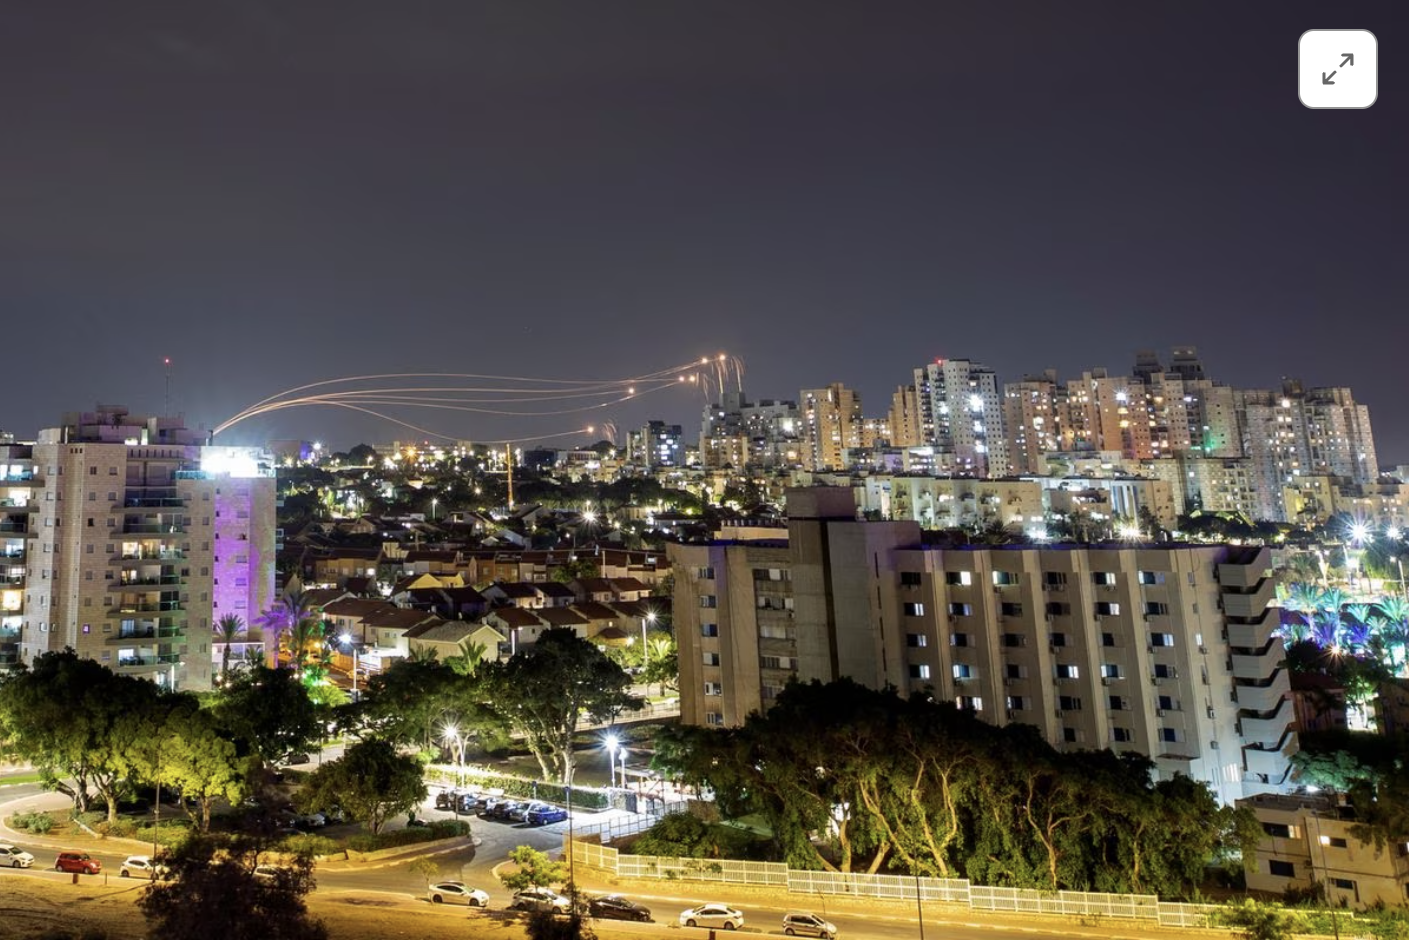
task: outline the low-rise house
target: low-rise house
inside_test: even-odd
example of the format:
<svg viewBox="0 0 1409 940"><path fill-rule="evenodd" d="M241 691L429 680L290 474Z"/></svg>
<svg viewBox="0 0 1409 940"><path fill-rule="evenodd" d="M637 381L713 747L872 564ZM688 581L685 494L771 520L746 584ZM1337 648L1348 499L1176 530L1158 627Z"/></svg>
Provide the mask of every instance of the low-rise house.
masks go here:
<svg viewBox="0 0 1409 940"><path fill-rule="evenodd" d="M483 649L483 662L493 662L501 659L501 648L506 644L506 637L492 626L481 622L433 620L417 625L406 632L405 637L408 647L408 654L412 656L422 656L434 653L436 659L442 663L464 654L465 650L471 646L478 645Z"/></svg>
<svg viewBox="0 0 1409 940"><path fill-rule="evenodd" d="M1409 897L1409 853L1406 849L1407 832L1380 849L1356 839L1350 832L1356 821L1349 807L1330 794L1262 794L1237 801L1239 806L1252 808L1265 833L1258 847L1255 867L1247 875L1247 889L1282 895L1290 889L1305 892L1321 884L1331 905L1363 908L1379 904L1400 907Z"/></svg>

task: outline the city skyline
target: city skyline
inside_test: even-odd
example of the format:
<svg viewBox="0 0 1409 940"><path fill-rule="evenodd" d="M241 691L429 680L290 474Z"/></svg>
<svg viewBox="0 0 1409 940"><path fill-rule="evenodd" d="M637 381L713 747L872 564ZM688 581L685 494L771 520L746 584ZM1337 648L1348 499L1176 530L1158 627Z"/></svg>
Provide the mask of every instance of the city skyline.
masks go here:
<svg viewBox="0 0 1409 940"><path fill-rule="evenodd" d="M171 356L170 410L208 428L279 389L338 376L394 370L618 377L725 350L749 364L744 388L761 399L842 381L875 413L915 365L941 357L983 361L1009 382L1052 367L1065 377L1099 366L1122 375L1138 349L1198 345L1211 375L1236 386L1275 388L1285 376L1316 386L1350 386L1371 409L1384 465L1409 461L1409 416L1400 412L1395 334L1406 278L1394 254L1405 149L1403 73L1381 69L1379 102L1366 111L1307 111L1295 97L1296 39L1325 16L1309 2L1258 9L1197 4L1159 12L1098 3L1076 12L1033 3L951 11L927 5L764 4L730 12L621 3L501 9L435 2L393 12L373 3L188 5L144 0L115 9L97 3L9 10L0 33L0 81L32 92L3 103L8 138L0 151L0 307L21 336L64 337L56 354L20 356L0 427L27 438L59 414L100 401L163 412ZM249 427L259 438L324 437L351 443L395 437L391 427L335 413L290 413ZM686 395L624 407L609 417L624 428L656 418L693 425L702 401ZM1353 4L1336 12L1389 47L1407 24L1397 7ZM509 437L497 426L465 423L457 437Z"/></svg>

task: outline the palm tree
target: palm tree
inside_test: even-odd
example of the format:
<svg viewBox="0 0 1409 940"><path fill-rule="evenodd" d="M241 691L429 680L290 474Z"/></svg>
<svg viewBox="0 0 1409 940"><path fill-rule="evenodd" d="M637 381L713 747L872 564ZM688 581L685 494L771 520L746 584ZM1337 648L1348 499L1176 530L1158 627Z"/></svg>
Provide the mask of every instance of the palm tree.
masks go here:
<svg viewBox="0 0 1409 940"><path fill-rule="evenodd" d="M1318 612L1322 615L1322 622L1315 630L1318 640L1324 646L1336 646L1340 639L1342 622L1342 609L1349 598L1341 588L1331 588L1319 594L1317 605Z"/></svg>
<svg viewBox="0 0 1409 940"><path fill-rule="evenodd" d="M447 658L446 663L459 675L473 677L484 662L487 650L484 645L466 638L460 642L458 654Z"/></svg>
<svg viewBox="0 0 1409 940"><path fill-rule="evenodd" d="M1304 622L1293 622L1288 624L1289 639L1293 642L1298 642L1306 638L1312 625L1314 614L1319 607L1321 592L1315 585L1307 582L1295 582L1285 593L1281 603L1284 608L1300 616Z"/></svg>
<svg viewBox="0 0 1409 940"><path fill-rule="evenodd" d="M215 626L214 635L216 641L223 644L221 675L222 682L228 674L230 667L231 646L239 636L247 632L246 624L238 615L226 614L219 618Z"/></svg>
<svg viewBox="0 0 1409 940"><path fill-rule="evenodd" d="M1401 664L1409 664L1409 624L1409 600L1398 594L1383 597L1377 605L1386 622L1378 632L1388 654L1390 671L1396 675L1398 671L1394 654L1395 647L1399 648Z"/></svg>
<svg viewBox="0 0 1409 940"><path fill-rule="evenodd" d="M287 635L290 662L297 676L307 685L315 685L325 677L330 656L325 639L325 626L319 618L312 616L303 616L294 623Z"/></svg>
<svg viewBox="0 0 1409 940"><path fill-rule="evenodd" d="M268 635L267 645L273 656L273 667L277 669L279 665L279 651L282 637L286 634L293 632L297 625L311 617L313 610L312 601L300 587L285 593L273 606L258 617L255 621Z"/></svg>

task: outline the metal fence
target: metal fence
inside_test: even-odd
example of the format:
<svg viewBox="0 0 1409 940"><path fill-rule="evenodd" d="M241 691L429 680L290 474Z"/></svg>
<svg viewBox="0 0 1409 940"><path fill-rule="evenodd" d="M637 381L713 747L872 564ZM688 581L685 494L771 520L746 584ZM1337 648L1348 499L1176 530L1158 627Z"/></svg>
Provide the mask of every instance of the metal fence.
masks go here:
<svg viewBox="0 0 1409 940"><path fill-rule="evenodd" d="M915 900L918 887L922 901L948 902L970 905L970 883L964 879L916 878L912 876L812 871L788 871L788 885L790 892L799 893L850 896L902 900Z"/></svg>
<svg viewBox="0 0 1409 940"><path fill-rule="evenodd" d="M775 863L627 855L620 855L617 860L617 873L623 877L723 883L787 888L789 884L787 865Z"/></svg>
<svg viewBox="0 0 1409 940"><path fill-rule="evenodd" d="M1036 890L973 885L965 879L916 878L911 876L790 870L785 864L772 863L628 855L604 845L572 840L566 847L576 864L592 867L621 877L782 887L793 893L914 901L918 889L922 901L961 904L971 909L1006 913L1095 917L1151 922L1163 927L1209 927L1211 913L1219 909L1216 905L1161 902L1154 896L1065 891L1046 893ZM579 828L576 835L586 834Z"/></svg>

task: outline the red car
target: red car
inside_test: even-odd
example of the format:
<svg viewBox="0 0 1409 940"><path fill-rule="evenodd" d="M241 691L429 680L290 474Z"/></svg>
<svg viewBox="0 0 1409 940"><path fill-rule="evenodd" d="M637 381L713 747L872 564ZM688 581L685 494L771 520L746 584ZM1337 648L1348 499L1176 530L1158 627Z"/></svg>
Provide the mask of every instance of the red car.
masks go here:
<svg viewBox="0 0 1409 940"><path fill-rule="evenodd" d="M91 857L87 852L60 852L54 865L55 871L84 874L98 874L101 870L101 862Z"/></svg>

